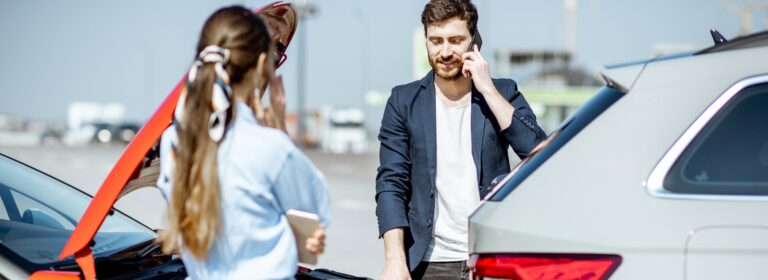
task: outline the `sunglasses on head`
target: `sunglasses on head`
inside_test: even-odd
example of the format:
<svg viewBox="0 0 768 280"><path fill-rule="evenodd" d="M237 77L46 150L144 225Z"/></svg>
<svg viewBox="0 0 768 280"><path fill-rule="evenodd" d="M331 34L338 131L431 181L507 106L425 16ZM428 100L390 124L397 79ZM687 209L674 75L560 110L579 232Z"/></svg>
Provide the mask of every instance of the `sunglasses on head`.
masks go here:
<svg viewBox="0 0 768 280"><path fill-rule="evenodd" d="M276 42L276 50L275 55L276 53L275 60L275 68L277 68L283 64L287 59L287 55L285 54L286 46L280 42Z"/></svg>
<svg viewBox="0 0 768 280"><path fill-rule="evenodd" d="M286 33L284 34L280 34L279 38L274 38L275 46L275 51L274 64L276 69L287 61L286 49L292 38L297 26L298 18L295 6L293 4L280 1L276 1L266 5L258 9L254 10L254 14L260 14L267 24L271 26L270 22L279 25L284 25L288 27L281 31Z"/></svg>

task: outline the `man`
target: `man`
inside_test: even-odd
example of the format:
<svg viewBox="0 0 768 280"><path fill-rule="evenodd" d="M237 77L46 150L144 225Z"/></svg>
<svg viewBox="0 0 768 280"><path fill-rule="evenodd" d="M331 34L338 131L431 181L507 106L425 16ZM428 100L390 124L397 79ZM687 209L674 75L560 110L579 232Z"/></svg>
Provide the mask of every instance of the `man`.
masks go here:
<svg viewBox="0 0 768 280"><path fill-rule="evenodd" d="M491 79L487 63L479 51L481 40L477 28L477 10L469 0L432 0L425 6L422 16L429 59L433 70L420 80L394 87L384 113L379 138L381 143L380 162L376 183L376 198L380 237L384 237L386 264L381 279L436 278L469 278L466 263L468 256L468 217L488 191L479 187L488 185L496 176L510 172L507 150L510 145L517 155L523 159L546 135L536 123L535 116L518 90L515 82L508 79Z"/></svg>

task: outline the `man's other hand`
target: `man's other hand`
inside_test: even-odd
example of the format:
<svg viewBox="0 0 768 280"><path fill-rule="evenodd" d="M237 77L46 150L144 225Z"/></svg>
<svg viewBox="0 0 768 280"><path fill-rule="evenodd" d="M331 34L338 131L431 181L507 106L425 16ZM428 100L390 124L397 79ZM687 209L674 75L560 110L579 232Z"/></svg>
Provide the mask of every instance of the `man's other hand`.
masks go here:
<svg viewBox="0 0 768 280"><path fill-rule="evenodd" d="M404 249L404 230L401 228L393 228L383 234L385 249L385 266L384 270L380 276L380 279L389 280L409 280L411 279L406 260Z"/></svg>
<svg viewBox="0 0 768 280"><path fill-rule="evenodd" d="M406 264L403 262L387 262L383 271L379 278L379 279L384 280L409 280L411 279L409 271Z"/></svg>

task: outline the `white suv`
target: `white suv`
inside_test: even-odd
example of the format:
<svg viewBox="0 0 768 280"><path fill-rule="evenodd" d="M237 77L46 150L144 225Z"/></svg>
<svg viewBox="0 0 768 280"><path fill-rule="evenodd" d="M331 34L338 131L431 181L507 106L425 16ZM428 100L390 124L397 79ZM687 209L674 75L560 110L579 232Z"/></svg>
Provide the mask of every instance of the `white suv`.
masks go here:
<svg viewBox="0 0 768 280"><path fill-rule="evenodd" d="M608 67L603 72L607 85L563 124L529 157L504 178L470 218L470 265L476 278L553 279L724 279L768 279L768 31L727 41L697 52Z"/></svg>

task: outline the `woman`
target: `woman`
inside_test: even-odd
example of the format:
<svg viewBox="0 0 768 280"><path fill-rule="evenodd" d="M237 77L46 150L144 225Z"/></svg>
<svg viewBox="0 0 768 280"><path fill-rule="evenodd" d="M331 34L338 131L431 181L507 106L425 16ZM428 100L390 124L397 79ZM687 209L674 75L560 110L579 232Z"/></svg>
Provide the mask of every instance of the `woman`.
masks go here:
<svg viewBox="0 0 768 280"><path fill-rule="evenodd" d="M274 77L275 56L268 29L260 18L243 7L233 6L217 10L205 23L197 47L197 58L189 73L186 91L182 93L175 113L174 124L165 131L161 140L161 174L157 183L168 201L168 227L159 237L165 252L179 249L191 279L247 279L262 278L277 279L292 278L297 270L297 249L293 234L283 213L290 208L318 214L322 225L327 225L330 218L329 200L324 179L312 164L292 143L284 132L260 125L254 113L260 107L259 97ZM307 249L316 254L322 253L324 233L320 230L307 240Z"/></svg>

